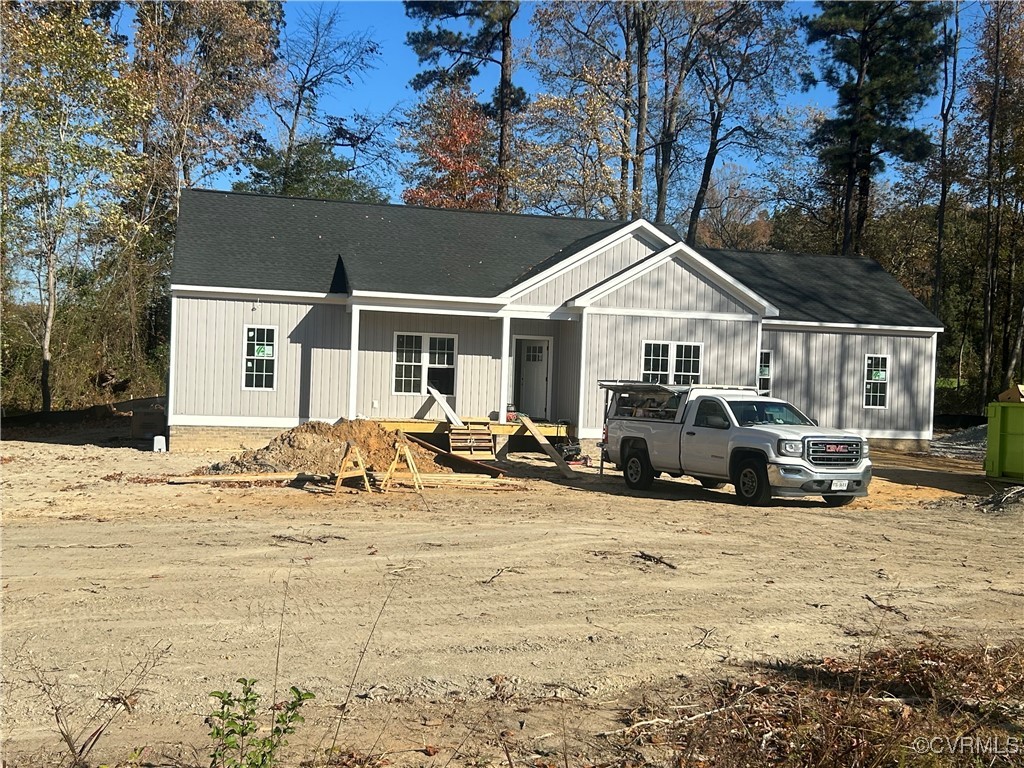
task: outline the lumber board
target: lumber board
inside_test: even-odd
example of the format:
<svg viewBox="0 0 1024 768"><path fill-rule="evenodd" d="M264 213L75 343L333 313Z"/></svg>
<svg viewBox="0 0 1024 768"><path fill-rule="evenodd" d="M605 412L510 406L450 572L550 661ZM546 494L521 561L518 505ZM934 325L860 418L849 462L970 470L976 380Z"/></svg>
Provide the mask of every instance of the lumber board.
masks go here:
<svg viewBox="0 0 1024 768"><path fill-rule="evenodd" d="M192 484L226 482L294 481L299 480L305 480L309 481L330 479L328 475L297 472L278 472L274 473L260 473L180 476L168 478L168 484Z"/></svg>
<svg viewBox="0 0 1024 768"><path fill-rule="evenodd" d="M458 427L465 426L463 422L447 403L442 394L434 388L428 385L428 392L436 401L448 420L454 425Z"/></svg>
<svg viewBox="0 0 1024 768"><path fill-rule="evenodd" d="M502 477L502 470L487 465L465 456L451 453L411 434L407 434L406 438L420 446L436 454L450 458L468 467L471 467L492 477Z"/></svg>
<svg viewBox="0 0 1024 768"><path fill-rule="evenodd" d="M568 465L560 454L540 431L532 420L527 416L523 414L519 414L518 418L540 445L541 447L555 463L565 478L572 479L578 477L577 473Z"/></svg>

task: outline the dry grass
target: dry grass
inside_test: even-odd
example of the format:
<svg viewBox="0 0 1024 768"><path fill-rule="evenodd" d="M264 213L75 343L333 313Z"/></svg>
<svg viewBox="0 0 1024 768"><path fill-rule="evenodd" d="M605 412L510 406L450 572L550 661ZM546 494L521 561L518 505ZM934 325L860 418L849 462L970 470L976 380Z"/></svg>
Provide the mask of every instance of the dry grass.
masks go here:
<svg viewBox="0 0 1024 768"><path fill-rule="evenodd" d="M933 644L875 651L856 661L837 659L763 665L742 682L721 680L701 691L687 685L674 701L647 702L627 715L624 728L603 734L619 755L615 765L719 766L725 768L779 764L789 766L905 766L909 768L958 768L962 766L1020 766L1024 760L1024 643L1018 642L999 647L956 648Z"/></svg>

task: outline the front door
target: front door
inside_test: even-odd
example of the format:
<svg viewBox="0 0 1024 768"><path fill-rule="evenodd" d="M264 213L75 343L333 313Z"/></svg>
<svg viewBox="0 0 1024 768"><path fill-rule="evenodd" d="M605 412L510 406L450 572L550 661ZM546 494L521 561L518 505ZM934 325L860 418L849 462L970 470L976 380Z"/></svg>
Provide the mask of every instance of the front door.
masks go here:
<svg viewBox="0 0 1024 768"><path fill-rule="evenodd" d="M517 338L515 346L515 404L517 410L527 414L534 419L547 419L549 415L549 406L551 355L551 340L542 338Z"/></svg>

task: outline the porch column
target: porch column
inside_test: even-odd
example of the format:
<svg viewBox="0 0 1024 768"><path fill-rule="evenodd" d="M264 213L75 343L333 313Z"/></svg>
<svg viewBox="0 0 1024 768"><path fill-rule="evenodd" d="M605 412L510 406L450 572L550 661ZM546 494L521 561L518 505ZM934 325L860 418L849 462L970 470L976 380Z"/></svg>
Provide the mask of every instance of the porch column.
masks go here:
<svg viewBox="0 0 1024 768"><path fill-rule="evenodd" d="M360 307L350 305L351 315L350 330L349 375L347 418L351 420L356 418L357 414L358 373L359 349Z"/></svg>
<svg viewBox="0 0 1024 768"><path fill-rule="evenodd" d="M580 336L579 385L577 422L576 427L578 436L583 429L586 409L586 396L588 380L588 348L589 314L586 307L581 309L580 318L581 327Z"/></svg>
<svg viewBox="0 0 1024 768"><path fill-rule="evenodd" d="M500 389L498 405L498 424L507 424L507 412L509 373L510 339L510 316L502 316L502 330L500 372Z"/></svg>

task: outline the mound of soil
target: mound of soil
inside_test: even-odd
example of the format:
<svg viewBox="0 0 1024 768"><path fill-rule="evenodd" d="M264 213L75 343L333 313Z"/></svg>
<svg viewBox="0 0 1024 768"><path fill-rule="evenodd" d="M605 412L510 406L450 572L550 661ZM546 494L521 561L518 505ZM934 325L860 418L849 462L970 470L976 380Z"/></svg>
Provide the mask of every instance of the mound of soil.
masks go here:
<svg viewBox="0 0 1024 768"><path fill-rule="evenodd" d="M265 447L255 451L247 451L228 460L197 469L196 474L226 474L293 471L315 474L330 474L338 470L350 444L357 446L369 470L385 472L395 456L395 446L400 437L398 432L384 429L378 422L367 420L352 420L332 425L322 422L312 421L286 431L276 437ZM427 473L450 472L451 470L436 463L433 454L420 446L410 442L409 446L419 470Z"/></svg>

